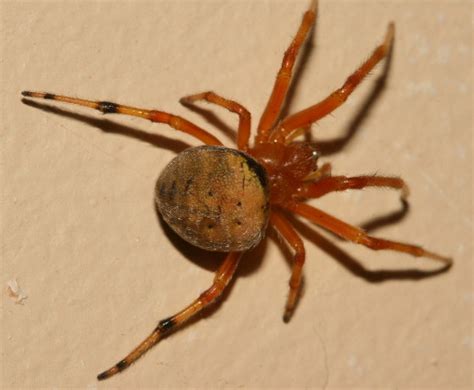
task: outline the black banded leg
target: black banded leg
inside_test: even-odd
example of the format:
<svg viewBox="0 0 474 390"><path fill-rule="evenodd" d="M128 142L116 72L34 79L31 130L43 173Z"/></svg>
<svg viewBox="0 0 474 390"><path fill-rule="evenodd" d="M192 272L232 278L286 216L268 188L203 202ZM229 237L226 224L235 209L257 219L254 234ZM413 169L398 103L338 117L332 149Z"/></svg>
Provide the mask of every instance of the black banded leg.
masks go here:
<svg viewBox="0 0 474 390"><path fill-rule="evenodd" d="M29 98L37 98L58 101L71 104L78 105L94 109L106 114L115 113L138 117L149 120L153 122L167 124L173 128L193 136L208 145L223 145L218 139L205 130L178 116L161 111L144 109L128 106L106 101L95 101L59 95L49 93L37 92L23 91L22 95Z"/></svg>
<svg viewBox="0 0 474 390"><path fill-rule="evenodd" d="M106 379L127 368L143 355L169 333L187 321L193 316L212 303L219 297L232 278L238 265L241 256L241 252L230 252L216 273L214 279L212 286L205 291L191 304L173 316L160 321L158 325L151 334L128 355L114 366L98 375L96 379L101 380Z"/></svg>

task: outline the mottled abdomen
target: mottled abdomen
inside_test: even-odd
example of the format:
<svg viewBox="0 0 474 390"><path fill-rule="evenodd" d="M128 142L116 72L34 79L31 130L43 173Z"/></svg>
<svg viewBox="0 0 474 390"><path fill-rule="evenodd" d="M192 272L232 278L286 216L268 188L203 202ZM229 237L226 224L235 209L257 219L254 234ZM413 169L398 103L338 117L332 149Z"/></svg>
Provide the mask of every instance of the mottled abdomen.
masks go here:
<svg viewBox="0 0 474 390"><path fill-rule="evenodd" d="M256 160L244 153L234 149L212 146L202 146L184 150L168 164L157 181L155 198L158 208L164 219L178 235L195 246L212 251L243 251L255 246L263 237L268 220L269 201L267 176L265 170Z"/></svg>

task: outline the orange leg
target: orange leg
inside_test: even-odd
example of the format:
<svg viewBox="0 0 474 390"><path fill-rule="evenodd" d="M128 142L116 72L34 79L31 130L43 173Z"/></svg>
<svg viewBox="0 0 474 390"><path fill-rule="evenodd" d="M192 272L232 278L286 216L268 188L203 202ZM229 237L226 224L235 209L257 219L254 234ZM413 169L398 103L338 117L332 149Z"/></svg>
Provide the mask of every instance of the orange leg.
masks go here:
<svg viewBox="0 0 474 390"><path fill-rule="evenodd" d="M189 104L199 100L205 100L225 108L239 116L239 124L236 142L238 149L245 151L248 149L248 143L250 135L251 121L251 116L248 110L238 103L234 101L226 99L210 91L184 97L179 101L184 104Z"/></svg>
<svg viewBox="0 0 474 390"><path fill-rule="evenodd" d="M111 113L115 113L139 117L155 122L167 124L173 128L193 136L208 145L223 145L218 139L203 129L180 117L162 111L142 109L105 101L94 101L46 93L38 92L23 91L22 95L26 97L37 98L59 101L91 108L100 111L105 114Z"/></svg>
<svg viewBox="0 0 474 390"><path fill-rule="evenodd" d="M394 177L364 176L351 177L341 176L326 176L317 181L304 184L297 194L303 198L318 198L328 193L336 191L344 191L350 189L362 189L366 187L386 187L396 189L400 189L402 193L402 198L406 199L409 193L408 187L402 179Z"/></svg>
<svg viewBox="0 0 474 390"><path fill-rule="evenodd" d="M299 51L309 32L314 23L316 17L317 1L313 0L309 10L304 13L301 24L297 33L284 55L281 67L278 73L272 92L265 109L260 119L256 138L256 142L259 143L267 141L270 132L277 120L290 85L292 74L294 64Z"/></svg>
<svg viewBox="0 0 474 390"><path fill-rule="evenodd" d="M302 270L305 259L305 250L303 242L288 220L278 211L272 210L270 217L270 223L295 251L293 268L292 269L292 274L289 283L290 289L285 309L283 319L286 323L290 320L293 313L301 286L302 276Z"/></svg>
<svg viewBox="0 0 474 390"><path fill-rule="evenodd" d="M215 301L222 293L224 289L232 279L241 257L241 252L230 252L216 273L212 286L205 291L191 304L173 316L160 321L158 325L153 332L126 357L109 369L98 375L98 380L104 380L127 368L161 340L164 337Z"/></svg>
<svg viewBox="0 0 474 390"><path fill-rule="evenodd" d="M389 53L393 41L394 33L394 24L390 22L385 38L384 43L376 48L368 60L363 63L352 75L348 77L343 86L334 92L322 101L299 112L289 116L283 120L272 136L272 140L280 142L284 142L290 136L292 132L300 128L305 127L329 114L344 103L350 95L363 79L375 66L379 62Z"/></svg>
<svg viewBox="0 0 474 390"><path fill-rule="evenodd" d="M447 265L452 265L452 259L425 250L418 246L382 239L375 238L368 235L361 229L348 224L318 209L303 203L294 202L285 205L286 209L295 213L330 231L344 239L351 241L358 244L361 244L374 250L378 250L387 249L407 253L416 257L425 257L445 263Z"/></svg>

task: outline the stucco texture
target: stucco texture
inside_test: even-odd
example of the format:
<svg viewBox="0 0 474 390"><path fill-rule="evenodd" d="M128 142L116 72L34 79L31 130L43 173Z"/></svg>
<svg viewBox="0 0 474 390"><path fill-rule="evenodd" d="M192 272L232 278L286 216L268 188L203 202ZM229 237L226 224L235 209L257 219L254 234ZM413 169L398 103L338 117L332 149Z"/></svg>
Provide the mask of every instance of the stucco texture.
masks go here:
<svg viewBox="0 0 474 390"><path fill-rule="evenodd" d="M313 126L313 134L325 151L320 162L332 161L334 174L401 175L411 187L409 211L402 210L397 191L368 189L329 195L310 203L356 225L365 226L373 236L415 243L455 259L453 268L440 273L438 263L390 251L377 252L341 240L302 220L295 220L307 248L304 292L290 324L281 322L290 273L291 253L271 232L265 242L247 254L221 304L158 345L131 368L105 382L96 382L96 375L122 358L156 326L157 321L179 311L209 285L222 256L198 250L177 239L158 219L152 198L156 177L177 152L200 143L165 126L133 118L102 114L83 108L43 102L23 104L19 92L28 89L117 102L176 113L205 128L231 146L237 117L216 106L200 105L204 112L193 112L179 105L179 97L210 89L244 104L252 113L255 130L286 47L294 35L308 1L199 1L135 1L131 2L1 1L1 133L2 177L1 342L2 388L35 388L308 387L470 388L473 384L472 173L472 1L321 1L316 28L305 53L286 112L295 112L316 102L337 88L383 38L389 20L396 23L396 42L384 85L379 80L386 65L380 64L342 107ZM11 282L15 279L26 298L17 303Z"/></svg>

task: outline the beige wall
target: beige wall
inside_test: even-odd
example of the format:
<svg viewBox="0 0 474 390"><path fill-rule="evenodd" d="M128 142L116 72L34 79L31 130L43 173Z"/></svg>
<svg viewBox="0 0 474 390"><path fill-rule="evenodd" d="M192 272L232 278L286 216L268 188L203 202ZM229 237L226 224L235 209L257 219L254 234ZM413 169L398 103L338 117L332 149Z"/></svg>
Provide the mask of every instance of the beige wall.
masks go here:
<svg viewBox="0 0 474 390"><path fill-rule="evenodd" d="M193 139L138 119L107 117L80 108L61 106L66 112L48 112L20 103L20 90L31 89L109 100L178 113L217 133L228 145L232 142L201 117L178 105L182 95L212 89L249 107L257 123L284 51L295 32L308 1L197 1L185 2L1 2L2 189L2 387L190 387L275 387L370 386L455 388L472 386L472 100L472 3L468 1L322 1L311 52L296 88L291 111L306 107L335 89L383 38L388 21L396 21L396 44L386 88L378 97L342 152L324 159L333 163L335 173L352 175L370 173L401 175L411 186L411 211L403 220L372 231L374 235L416 243L455 258L455 265L448 273L413 281L417 270L434 270L437 264L391 252L374 252L304 228L307 255L305 292L290 324L280 321L287 292L289 253L278 248L274 238L245 257L236 281L219 309L163 342L127 372L99 385L94 376L129 352L163 318L182 308L210 284L217 256L201 252L169 238L156 216L152 200L154 183L162 167L183 147L197 144ZM398 193L369 190L332 195L314 204L350 222L361 224L398 209ZM314 127L314 135L325 140L344 136L369 97L383 68L379 66L343 107ZM20 306L6 293L7 282L16 279L28 298ZM235 128L236 118L219 108L210 107L226 125ZM369 281L380 270L394 271L384 283ZM161 135L143 137L143 131Z"/></svg>

